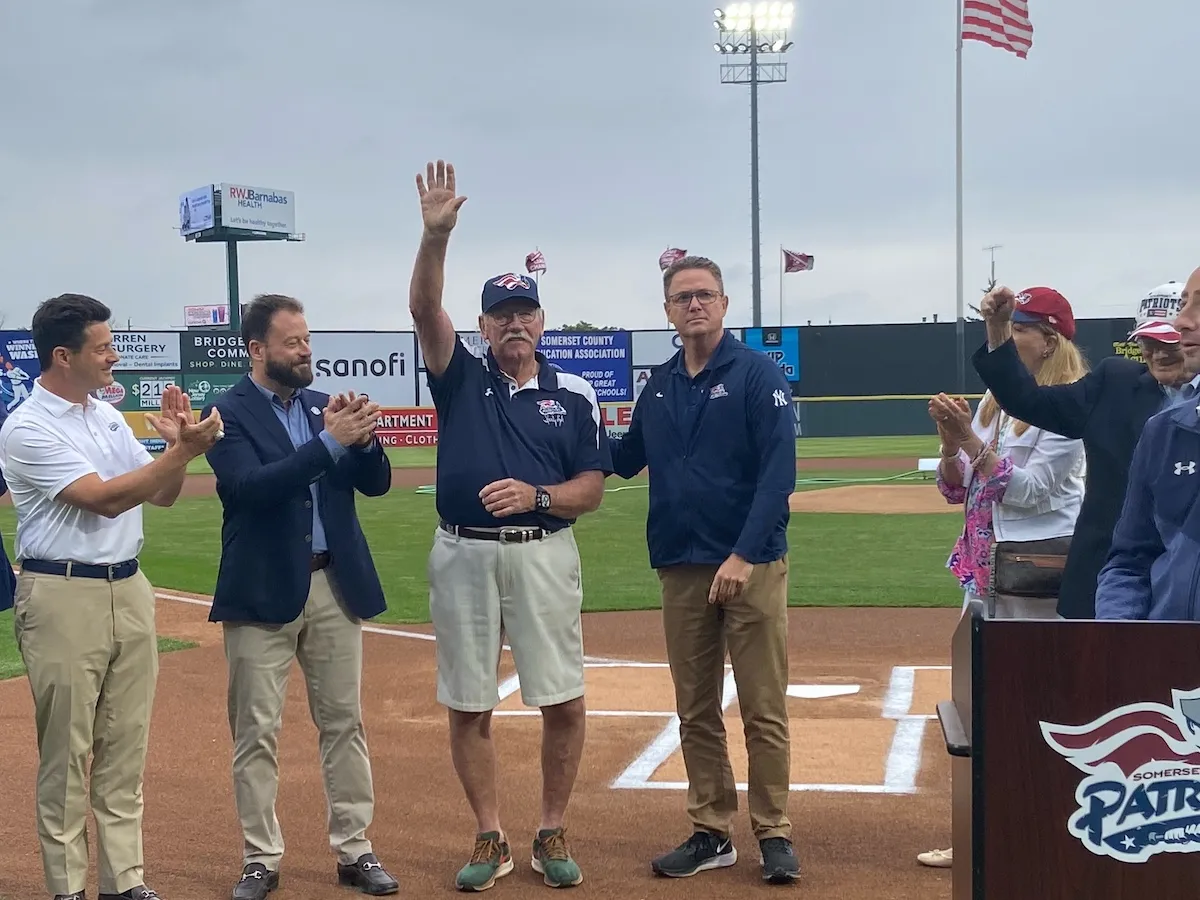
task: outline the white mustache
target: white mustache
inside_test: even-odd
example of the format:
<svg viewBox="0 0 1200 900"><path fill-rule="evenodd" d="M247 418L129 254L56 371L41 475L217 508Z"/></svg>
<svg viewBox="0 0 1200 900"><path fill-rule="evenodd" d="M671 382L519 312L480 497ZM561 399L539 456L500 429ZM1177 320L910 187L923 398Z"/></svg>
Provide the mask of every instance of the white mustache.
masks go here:
<svg viewBox="0 0 1200 900"><path fill-rule="evenodd" d="M512 333L506 334L502 340L503 344L514 340L518 340L528 342L527 336L523 333Z"/></svg>

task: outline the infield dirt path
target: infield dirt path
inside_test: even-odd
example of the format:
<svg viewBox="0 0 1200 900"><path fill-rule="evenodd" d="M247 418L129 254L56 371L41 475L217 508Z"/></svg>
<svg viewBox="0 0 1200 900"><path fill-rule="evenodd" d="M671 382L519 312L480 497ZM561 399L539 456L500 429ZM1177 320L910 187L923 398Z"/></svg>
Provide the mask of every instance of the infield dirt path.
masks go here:
<svg viewBox="0 0 1200 900"><path fill-rule="evenodd" d="M949 767L933 705L948 696L948 671L895 668L946 665L957 610L795 609L790 612L791 678L803 697L791 699L794 783L913 786L910 794L793 791L790 811L805 872L794 896L871 900L945 900L950 897L950 872L917 866L915 853L947 844L949 831ZM647 861L687 835L683 790L636 786L683 778L678 753L669 753L656 770L645 751L670 725L673 703L667 670L606 664L588 669L589 709L619 714L589 717L587 745L568 819L568 838L587 878L573 894L627 900L658 897L715 900L780 889L761 884L743 793L734 836L741 858L735 867L680 882L653 878ZM146 780L145 847L149 882L167 900L228 897L240 867L241 844L230 787L230 742L225 715L225 668L218 627L206 622L207 608L163 598L158 607L160 634L200 641L200 648L163 655ZM381 858L402 883L400 897L455 896L452 877L469 853L474 824L447 754L445 713L435 702L434 644L419 637L428 628L385 629L410 635L366 633L363 703L375 776L377 809L370 835ZM293 672L280 742L281 780L278 807L287 845L278 900L363 896L337 887L325 834L325 808L316 745L299 670ZM4 812L0 820L0 894L23 899L45 896L34 821L35 738L28 686L23 678L0 683L0 755L5 767ZM488 897L546 897L549 890L529 868L529 844L539 816L539 718L519 714L496 720L503 816L513 844L516 868ZM585 648L594 657L657 663L663 659L663 638L657 612L589 614L585 619ZM745 755L735 700L726 716L736 775L745 781ZM902 723L883 716L900 698L911 716ZM516 694L500 707L523 712ZM502 676L512 673L511 658L503 654ZM633 787L613 788L620 777Z"/></svg>

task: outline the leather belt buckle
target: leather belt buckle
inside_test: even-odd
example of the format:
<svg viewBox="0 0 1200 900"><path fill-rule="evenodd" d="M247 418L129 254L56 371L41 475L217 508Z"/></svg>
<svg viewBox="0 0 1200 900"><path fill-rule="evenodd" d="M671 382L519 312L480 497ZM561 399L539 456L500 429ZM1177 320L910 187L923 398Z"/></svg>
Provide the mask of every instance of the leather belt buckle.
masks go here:
<svg viewBox="0 0 1200 900"><path fill-rule="evenodd" d="M541 527L519 527L510 526L499 529L498 540L502 543L506 544L525 543L534 540L538 540L543 536Z"/></svg>

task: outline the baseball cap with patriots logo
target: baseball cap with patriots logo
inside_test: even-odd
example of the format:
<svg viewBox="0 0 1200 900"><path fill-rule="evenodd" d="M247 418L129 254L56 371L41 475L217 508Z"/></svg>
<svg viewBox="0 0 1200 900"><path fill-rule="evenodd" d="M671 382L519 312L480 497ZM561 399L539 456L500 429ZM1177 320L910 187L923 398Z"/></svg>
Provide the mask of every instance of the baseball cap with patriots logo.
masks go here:
<svg viewBox="0 0 1200 900"><path fill-rule="evenodd" d="M1075 337L1076 325L1072 308L1066 298L1060 292L1048 287L1039 286L1028 288L1016 295L1012 321L1017 323L1034 324L1047 324L1069 341Z"/></svg>
<svg viewBox="0 0 1200 900"><path fill-rule="evenodd" d="M1136 319L1136 328L1129 334L1129 339L1146 338L1169 344L1179 343L1181 336L1173 324L1182 307L1181 295L1183 284L1173 281L1159 286L1150 291L1139 303Z"/></svg>
<svg viewBox="0 0 1200 900"><path fill-rule="evenodd" d="M484 284L482 292L482 311L486 313L499 304L512 299L522 299L527 300L540 307L540 302L536 281L529 277L513 273L507 273L491 278Z"/></svg>

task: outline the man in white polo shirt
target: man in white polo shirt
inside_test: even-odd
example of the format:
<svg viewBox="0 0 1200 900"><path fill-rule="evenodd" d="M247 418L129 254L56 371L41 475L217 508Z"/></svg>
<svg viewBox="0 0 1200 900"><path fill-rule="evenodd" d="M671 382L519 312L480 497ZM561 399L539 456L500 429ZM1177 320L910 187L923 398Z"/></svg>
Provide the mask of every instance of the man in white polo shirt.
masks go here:
<svg viewBox="0 0 1200 900"><path fill-rule="evenodd" d="M154 592L136 560L143 543L141 503L171 506L179 494L189 460L201 455L222 435L219 413L196 424L187 399L176 387L163 393L162 416L146 416L168 445L157 460L147 452L116 408L90 395L113 383L112 368L119 358L112 345L109 308L89 296L65 294L40 304L30 328L42 371L30 395L0 427L0 462L17 514L15 554L21 569L14 598L15 634L33 695L39 750L37 822L47 889L59 900L83 900L88 871L86 816L89 805L96 819L100 900L152 900L159 896L144 884L142 849L142 779L158 665ZM93 754L89 803L87 767L89 752Z"/></svg>

